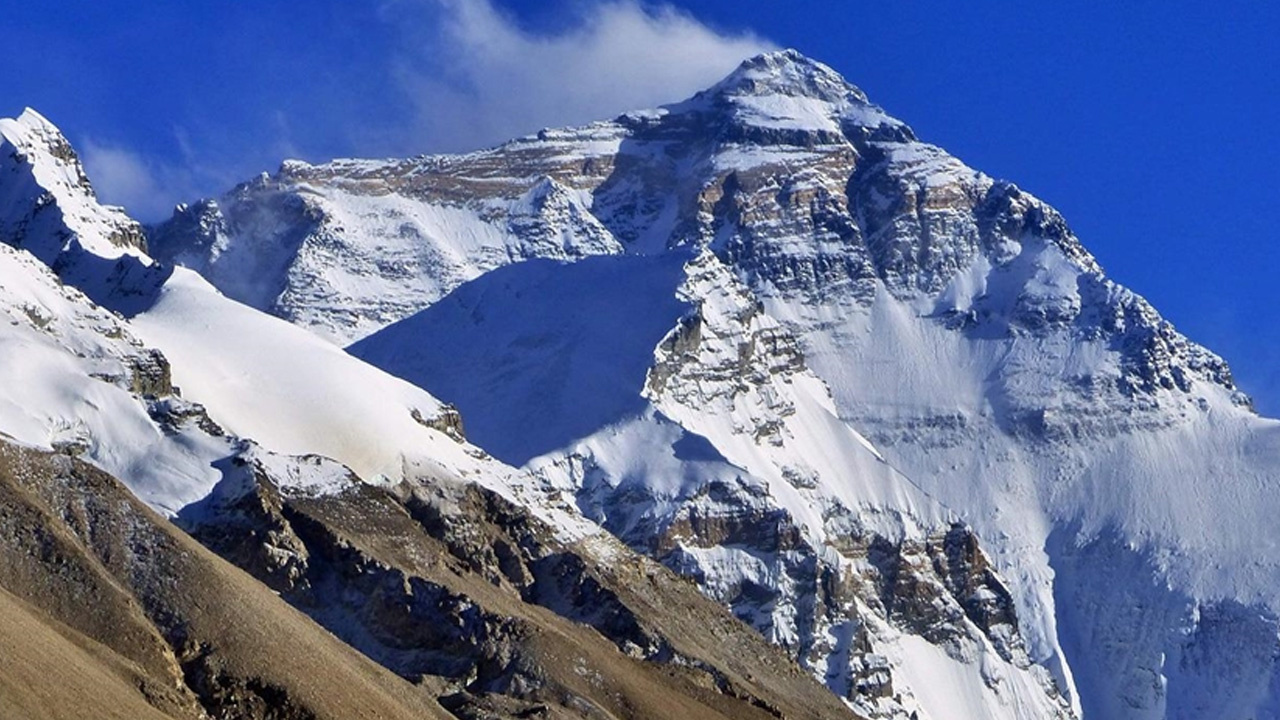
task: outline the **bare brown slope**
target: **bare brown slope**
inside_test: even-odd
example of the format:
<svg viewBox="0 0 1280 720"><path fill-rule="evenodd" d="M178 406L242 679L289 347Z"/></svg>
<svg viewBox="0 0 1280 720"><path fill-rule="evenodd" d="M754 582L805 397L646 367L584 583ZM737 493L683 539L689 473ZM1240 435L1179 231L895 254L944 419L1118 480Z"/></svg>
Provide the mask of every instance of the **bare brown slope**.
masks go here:
<svg viewBox="0 0 1280 720"><path fill-rule="evenodd" d="M141 504L112 477L75 459L27 450L0 442L0 586L113 651L105 655L77 654L55 639L50 648L73 656L85 669L84 678L114 677L136 686L153 706L173 717L198 717L202 709L216 716L254 718L416 718L449 717L429 695L361 656L275 596L270 590L211 553ZM50 700L58 704L37 709L53 717L76 716L76 706L65 705L59 673L27 674L0 685L0 707ZM102 709L116 698L118 686L103 680Z"/></svg>
<svg viewBox="0 0 1280 720"><path fill-rule="evenodd" d="M852 718L855 714L778 647L704 595L694 583L609 538L597 537L567 547L550 538L540 522L518 507L479 487L453 488L437 486L401 489L409 514L457 560L488 575L490 586L508 587L528 603L590 626L629 656L645 659L662 670L714 693L719 702L729 698L750 706L750 712L788 718ZM521 571L509 557L520 557ZM495 568L503 577L495 582Z"/></svg>
<svg viewBox="0 0 1280 720"><path fill-rule="evenodd" d="M134 681L139 677L138 668L111 650L64 626L0 588L0 716L8 720L160 720L172 717L151 706Z"/></svg>

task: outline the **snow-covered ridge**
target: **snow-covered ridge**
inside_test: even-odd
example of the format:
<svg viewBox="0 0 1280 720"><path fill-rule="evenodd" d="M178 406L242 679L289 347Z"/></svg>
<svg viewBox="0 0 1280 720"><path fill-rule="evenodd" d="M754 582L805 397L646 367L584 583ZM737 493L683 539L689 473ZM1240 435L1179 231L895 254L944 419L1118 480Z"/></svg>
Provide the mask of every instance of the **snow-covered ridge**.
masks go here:
<svg viewBox="0 0 1280 720"><path fill-rule="evenodd" d="M152 234L152 250L163 259L184 264L202 273L232 298L292 321L344 345L425 307L465 281L494 268L535 256L562 259L622 251L620 245L589 211L590 198L543 173L504 190L512 193L472 203L426 202L395 191L398 182L382 177L383 171L344 161L337 169L353 168L357 179L327 183L319 179L333 169L288 168L275 178L264 177L243 185L219 201L208 201L179 208L174 219Z"/></svg>

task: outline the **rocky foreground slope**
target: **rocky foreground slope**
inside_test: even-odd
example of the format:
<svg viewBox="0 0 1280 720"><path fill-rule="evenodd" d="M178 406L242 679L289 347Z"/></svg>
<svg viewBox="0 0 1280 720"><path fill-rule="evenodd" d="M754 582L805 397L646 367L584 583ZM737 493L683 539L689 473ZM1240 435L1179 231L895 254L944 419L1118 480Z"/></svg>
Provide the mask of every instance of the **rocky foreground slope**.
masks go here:
<svg viewBox="0 0 1280 720"><path fill-rule="evenodd" d="M1090 718L1275 717L1280 715L1277 621L1280 424L1255 416L1223 360L1180 334L1144 300L1107 277L1058 212L1011 183L990 178L925 142L822 64L788 51L752 58L719 84L683 102L579 128L548 130L479 153L380 161L290 162L219 197L185 206L148 236L157 257L193 268L231 297L304 327L460 407L472 440L528 474L527 484L569 497L588 518L700 585L865 713L941 717L1041 717L1079 712Z"/></svg>

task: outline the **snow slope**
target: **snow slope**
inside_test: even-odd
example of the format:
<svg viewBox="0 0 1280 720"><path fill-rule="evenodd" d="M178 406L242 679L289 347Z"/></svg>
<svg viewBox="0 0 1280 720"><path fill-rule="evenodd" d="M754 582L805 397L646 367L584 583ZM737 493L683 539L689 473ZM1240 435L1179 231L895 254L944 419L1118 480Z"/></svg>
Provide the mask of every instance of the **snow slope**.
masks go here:
<svg viewBox="0 0 1280 720"><path fill-rule="evenodd" d="M160 290L153 306L129 319L131 327L145 342L163 349L174 364L174 380L191 397L209 398L208 409L229 432L288 454L320 452L346 464L363 477L402 478L401 449L442 441L457 446L456 442L412 419L414 409L423 417L437 416L441 405L421 390L370 369L314 335L224 298L195 273L179 268Z"/></svg>
<svg viewBox="0 0 1280 720"><path fill-rule="evenodd" d="M78 454L127 481L136 495L161 510L171 513L208 493L219 475L208 463L231 452L226 440L187 422L167 429L156 419L158 398L146 398L141 391L151 379L161 374L156 357L118 317L95 306L80 292L60 283L48 268L28 253L0 244L0 372L6 380L0 384L0 430L13 439L30 446ZM178 409L190 410L180 399L171 400Z"/></svg>
<svg viewBox="0 0 1280 720"><path fill-rule="evenodd" d="M427 392L356 359L316 335L228 299L193 272L178 267L160 289L153 305L129 319L132 329L147 342L164 350L174 363L174 380L192 397L203 399L210 413L232 433L278 453L295 456L316 454L335 460L368 481L388 483L429 479L476 482L515 500L561 529L567 538L579 538L599 530L572 510L522 486L518 473L452 432L447 418L453 413Z"/></svg>
<svg viewBox="0 0 1280 720"><path fill-rule="evenodd" d="M79 454L124 481L137 496L169 515L207 496L224 475L219 468L233 455L263 459L299 488L336 490L331 469L294 456L323 455L370 481L474 480L534 510L573 539L599 531L570 509L520 487L516 472L462 439L455 412L426 392L364 363L311 333L229 299L192 271L154 263L143 251L138 225L116 209L99 207L77 158L59 131L31 110L18 119L0 122L12 178L1 184L7 244L0 244L0 308L10 316L0 338L9 350L3 359L10 381L0 396L0 428L22 443Z"/></svg>
<svg viewBox="0 0 1280 720"><path fill-rule="evenodd" d="M643 386L652 351L684 309L674 291L683 276L680 257L602 256L567 264L538 259L500 268L466 284L430 308L351 348L352 354L466 408L467 436L502 460L517 466L640 411L644 404L637 390Z"/></svg>

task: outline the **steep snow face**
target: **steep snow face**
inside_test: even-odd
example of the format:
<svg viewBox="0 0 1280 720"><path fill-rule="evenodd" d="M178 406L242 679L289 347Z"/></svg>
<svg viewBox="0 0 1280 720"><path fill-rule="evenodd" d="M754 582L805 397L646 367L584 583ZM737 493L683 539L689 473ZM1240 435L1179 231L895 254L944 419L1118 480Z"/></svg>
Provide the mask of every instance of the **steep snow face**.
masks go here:
<svg viewBox="0 0 1280 720"><path fill-rule="evenodd" d="M848 534L876 533L892 538L921 534L917 526L936 527L945 521L945 513L903 476L898 476L868 441L839 420L825 385L807 369L795 337L762 310L757 301L717 257L705 250L686 265L686 277L676 294L694 307L658 346L644 392L660 412L712 442L730 462L766 480L772 494L820 545Z"/></svg>
<svg viewBox="0 0 1280 720"><path fill-rule="evenodd" d="M682 278L681 257L602 256L570 264L537 259L496 270L466 284L426 310L350 347L351 354L435 393L464 409L468 437L502 460L516 465L553 451L637 412L645 403L639 395L654 349L684 308L674 293Z"/></svg>
<svg viewBox="0 0 1280 720"><path fill-rule="evenodd" d="M293 294L270 311L314 327L349 327L331 338L350 338L417 310L445 313L442 294L483 270L531 258L623 253L650 258L709 249L746 288L743 306L726 305L722 343L691 344L701 321L694 312L658 346L642 403L590 418L600 428L529 464L550 478L555 467L584 508L637 544L705 505L768 527L745 496L769 497L762 508L781 504L784 469L846 460L856 436L803 418L835 415L853 426L921 490L974 527L1009 584L1029 656L1052 670L1057 682L1090 717L1126 718L1265 713L1275 705L1277 554L1277 422L1255 417L1222 359L1179 334L1146 301L1110 280L1054 209L1009 183L991 179L916 137L828 68L788 51L751 59L722 83L684 102L577 129L544 132L476 155L374 163L340 162L308 169L309 191L358 206L369 198L465 213L525 196L546 176L575 200L574 209L536 232L513 225L506 209L490 215L502 232L477 238L468 272L437 262L379 287L377 296L396 298L397 311L348 323L334 298L377 305L372 293ZM783 333L795 343L774 359L802 358L805 369L779 396L772 384L719 394L707 388L751 370L732 358ZM685 569L733 606L740 583L717 580L756 566L763 598L798 586L774 566L714 550ZM213 256L173 221L156 234L199 266ZM407 378L463 388L493 367L462 363L441 373ZM822 452L785 441L779 450L750 436L773 421L797 438L823 437ZM802 621L766 614L759 626L781 642L804 634ZM378 347L380 359L401 367L395 346L430 342L405 332ZM912 492L878 496L904 516L920 512ZM1260 666L1232 661L1245 626ZM664 369L690 347L700 348L668 387ZM931 655L906 641L898 651L928 668ZM690 307L717 295L706 286L676 299ZM497 292L490 316L522 299ZM1132 569L1123 575L1092 567L1100 558ZM230 254L261 236L226 236ZM361 233L333 230L343 244L360 247ZM567 338L553 327L543 358ZM545 251L547 235L577 254ZM271 277L283 289L296 261ZM813 529L798 506L791 523ZM630 506L609 501L626 493L636 498ZM874 486L854 485L850 494L875 493Z"/></svg>

